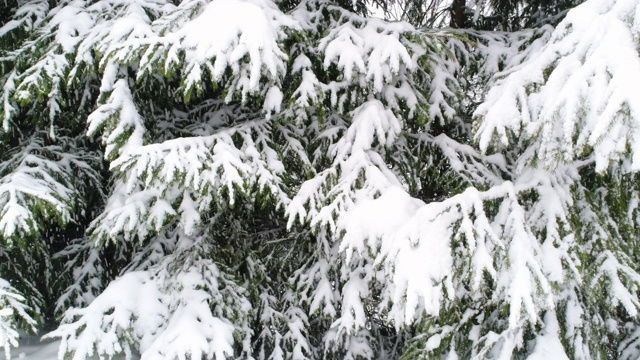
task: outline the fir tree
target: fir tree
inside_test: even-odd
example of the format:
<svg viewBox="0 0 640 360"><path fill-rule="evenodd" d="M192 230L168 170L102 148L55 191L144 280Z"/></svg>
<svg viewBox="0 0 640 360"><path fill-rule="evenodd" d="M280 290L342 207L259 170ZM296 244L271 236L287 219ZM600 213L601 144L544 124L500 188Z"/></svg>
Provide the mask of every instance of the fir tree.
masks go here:
<svg viewBox="0 0 640 360"><path fill-rule="evenodd" d="M469 21L477 29L426 29L443 21L406 15L415 25L367 17L372 2L315 0L274 2L270 0L33 0L2 3L0 37L0 345L8 358L21 326L35 330L58 316L59 326L45 337L61 340L60 359L141 355L143 359L226 358L283 359L493 359L559 357L575 359L636 358L640 355L638 246L640 143L640 104L636 95L640 81L640 6L636 0L589 0L565 13L574 3L527 2L493 23L502 3L474 4Z"/></svg>

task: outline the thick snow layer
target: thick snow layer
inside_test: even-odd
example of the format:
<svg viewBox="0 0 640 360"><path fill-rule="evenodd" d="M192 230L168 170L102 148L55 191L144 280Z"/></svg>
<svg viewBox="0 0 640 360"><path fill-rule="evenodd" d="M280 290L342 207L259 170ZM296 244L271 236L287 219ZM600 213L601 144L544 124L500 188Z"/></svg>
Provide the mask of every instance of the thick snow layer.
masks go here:
<svg viewBox="0 0 640 360"><path fill-rule="evenodd" d="M482 150L486 151L497 137L504 146L509 145L508 130L522 134L539 142L538 157L545 165L553 167L558 161L569 162L589 152L594 159L599 172L606 171L611 161L628 160L623 171L640 171L640 103L637 96L640 79L640 62L637 36L640 25L640 6L636 0L621 1L607 0L586 2L572 10L554 31L548 43L520 65L513 67L498 75L498 79L488 93L485 102L475 111L483 120L476 136Z"/></svg>
<svg viewBox="0 0 640 360"><path fill-rule="evenodd" d="M536 345L532 354L530 354L527 360L539 360L552 359L562 360L569 359L565 353L565 350L560 340L559 334L560 328L554 313L548 312L545 316L545 327L537 338L536 341Z"/></svg>

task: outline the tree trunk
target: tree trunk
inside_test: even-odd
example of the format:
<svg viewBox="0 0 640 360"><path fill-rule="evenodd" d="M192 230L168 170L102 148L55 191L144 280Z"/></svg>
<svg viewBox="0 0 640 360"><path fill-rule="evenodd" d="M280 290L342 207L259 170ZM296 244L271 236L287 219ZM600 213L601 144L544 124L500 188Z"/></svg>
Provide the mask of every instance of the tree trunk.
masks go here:
<svg viewBox="0 0 640 360"><path fill-rule="evenodd" d="M453 0L451 7L451 13L450 28L463 28L465 20L465 14L466 0Z"/></svg>

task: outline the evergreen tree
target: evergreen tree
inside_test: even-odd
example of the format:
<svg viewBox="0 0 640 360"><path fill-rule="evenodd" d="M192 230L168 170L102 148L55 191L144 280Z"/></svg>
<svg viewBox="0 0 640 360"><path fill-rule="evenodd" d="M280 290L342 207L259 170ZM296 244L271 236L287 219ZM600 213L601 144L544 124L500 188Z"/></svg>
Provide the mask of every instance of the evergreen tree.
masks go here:
<svg viewBox="0 0 640 360"><path fill-rule="evenodd" d="M636 96L640 81L640 4L635 0L589 0L565 13L574 3L516 2L499 22L470 20L478 29L430 29L368 17L370 3L361 1L183 0L0 0L0 232L0 345L8 358L21 326L35 330L57 317L61 324L45 337L61 339L60 359L141 355L143 359L228 358L281 359L507 359L511 358L630 359L640 357L638 236L640 221L640 101ZM497 1L487 14L503 9Z"/></svg>

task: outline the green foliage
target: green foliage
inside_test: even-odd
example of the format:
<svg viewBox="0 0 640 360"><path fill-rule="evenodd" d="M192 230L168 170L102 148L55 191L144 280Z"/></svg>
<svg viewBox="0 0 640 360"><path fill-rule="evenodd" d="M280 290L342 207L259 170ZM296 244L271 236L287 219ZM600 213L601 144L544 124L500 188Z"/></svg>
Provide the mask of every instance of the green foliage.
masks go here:
<svg viewBox="0 0 640 360"><path fill-rule="evenodd" d="M544 135L561 126L557 113L537 128L525 107L545 102L536 97L557 74L557 62L544 66L540 77L523 85L520 69L535 62L540 51L563 39L548 25L574 3L493 2L491 12L471 21L478 28L512 30L534 25L538 28L519 32L417 29L409 24L367 17L372 3L345 1L192 0L0 1L10 12L0 11L0 304L20 311L0 319L0 340L6 332L5 350L15 346L15 326L61 321L49 337L61 339L61 353L82 359L95 355L106 358L138 351L149 358L364 359L527 358L548 345L576 359L633 357L639 338L638 322L640 193L638 173L627 170L634 143L595 164L598 142L571 152ZM419 25L442 16L412 1L403 16ZM506 121L493 104L502 101L516 109ZM627 125L634 120L630 106L621 115ZM400 3L378 2L387 11ZM581 142L576 130L568 138ZM587 107L577 117L590 116Z"/></svg>

